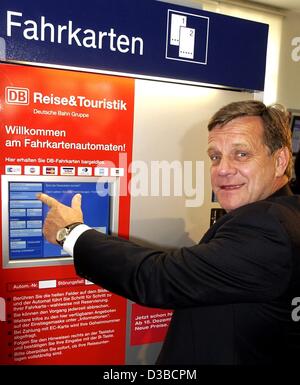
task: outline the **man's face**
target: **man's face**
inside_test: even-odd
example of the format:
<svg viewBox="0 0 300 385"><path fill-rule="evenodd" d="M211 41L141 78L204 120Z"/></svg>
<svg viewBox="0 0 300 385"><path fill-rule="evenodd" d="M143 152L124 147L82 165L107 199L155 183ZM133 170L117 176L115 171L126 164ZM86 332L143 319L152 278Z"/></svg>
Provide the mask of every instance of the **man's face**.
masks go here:
<svg viewBox="0 0 300 385"><path fill-rule="evenodd" d="M266 198L278 189L278 184L276 170L276 157L270 154L270 151L263 142L263 125L260 117L240 117L231 121L222 127L217 126L209 132L208 147L208 154L211 160L211 182L213 190L217 197L219 203L227 212L246 204Z"/></svg>

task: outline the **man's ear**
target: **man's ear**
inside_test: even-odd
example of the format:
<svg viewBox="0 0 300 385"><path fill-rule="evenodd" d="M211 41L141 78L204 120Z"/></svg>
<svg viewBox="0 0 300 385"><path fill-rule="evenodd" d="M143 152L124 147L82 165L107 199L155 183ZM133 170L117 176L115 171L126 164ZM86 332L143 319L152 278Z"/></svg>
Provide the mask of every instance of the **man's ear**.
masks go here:
<svg viewBox="0 0 300 385"><path fill-rule="evenodd" d="M287 147L282 147L284 148L279 149L275 152L276 170L276 174L275 172L276 177L280 177L284 175L285 171L288 166L290 158L290 153Z"/></svg>

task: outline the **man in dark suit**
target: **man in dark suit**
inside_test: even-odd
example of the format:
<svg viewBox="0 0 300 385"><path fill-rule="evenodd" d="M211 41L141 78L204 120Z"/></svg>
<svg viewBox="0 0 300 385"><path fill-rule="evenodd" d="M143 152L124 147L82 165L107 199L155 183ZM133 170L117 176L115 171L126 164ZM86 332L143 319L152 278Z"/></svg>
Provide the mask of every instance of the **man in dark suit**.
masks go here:
<svg viewBox="0 0 300 385"><path fill-rule="evenodd" d="M267 107L259 101L246 101L229 104L217 112L209 123L208 154L211 160L211 184L220 204L227 212L207 232L198 245L187 247L171 252L163 252L142 247L120 238L103 235L81 223L83 222L79 194L73 197L71 208L63 205L45 194L41 194L40 199L51 208L44 224L44 234L50 242L60 242L66 251L73 255L76 270L79 275L113 292L126 297L142 305L174 309L172 320L161 352L158 359L158 364L270 364L296 361L300 359L299 325L291 318L293 298L300 296L300 199L291 193L288 186L292 166L290 132L284 112L275 107ZM64 229L65 225L74 224L70 228Z"/></svg>

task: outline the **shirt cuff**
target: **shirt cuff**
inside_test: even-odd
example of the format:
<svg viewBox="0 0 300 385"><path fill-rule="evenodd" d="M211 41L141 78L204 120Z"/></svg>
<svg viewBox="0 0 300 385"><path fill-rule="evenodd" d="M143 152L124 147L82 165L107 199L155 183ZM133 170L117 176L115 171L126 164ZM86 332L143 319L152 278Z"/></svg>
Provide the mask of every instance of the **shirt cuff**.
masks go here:
<svg viewBox="0 0 300 385"><path fill-rule="evenodd" d="M69 255L73 257L74 247L77 240L82 233L86 231L91 229L90 227L84 224L80 224L74 228L66 238L66 239L63 245L63 248L68 254Z"/></svg>

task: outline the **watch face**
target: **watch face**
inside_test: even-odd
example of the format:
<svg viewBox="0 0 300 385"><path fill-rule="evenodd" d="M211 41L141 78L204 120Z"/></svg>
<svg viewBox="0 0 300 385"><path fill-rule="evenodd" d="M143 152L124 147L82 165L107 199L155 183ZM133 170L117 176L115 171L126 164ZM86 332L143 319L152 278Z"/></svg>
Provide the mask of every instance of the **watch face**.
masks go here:
<svg viewBox="0 0 300 385"><path fill-rule="evenodd" d="M57 233L57 237L56 237L58 242L63 241L67 235L68 233L68 229L64 228L60 229Z"/></svg>

